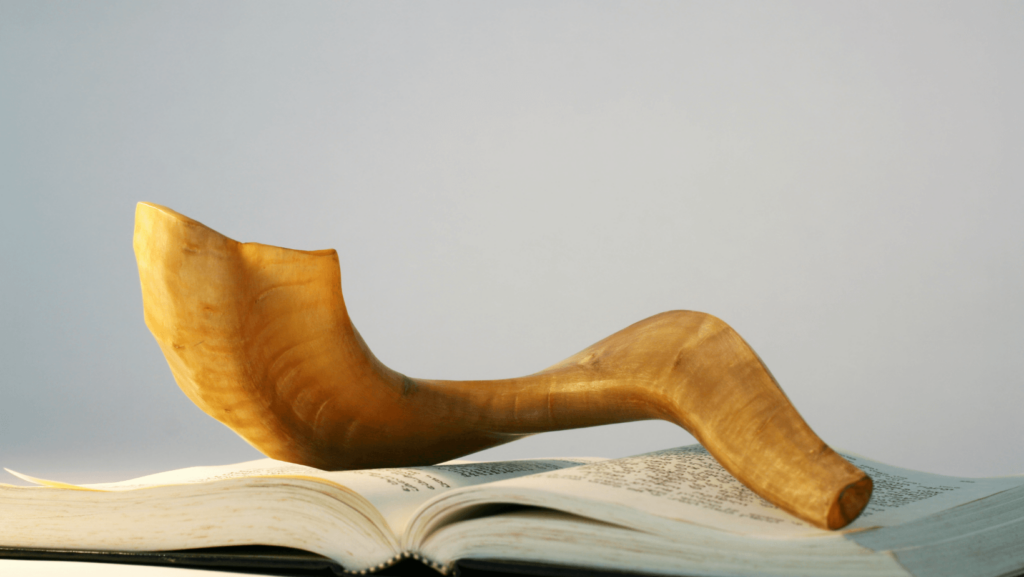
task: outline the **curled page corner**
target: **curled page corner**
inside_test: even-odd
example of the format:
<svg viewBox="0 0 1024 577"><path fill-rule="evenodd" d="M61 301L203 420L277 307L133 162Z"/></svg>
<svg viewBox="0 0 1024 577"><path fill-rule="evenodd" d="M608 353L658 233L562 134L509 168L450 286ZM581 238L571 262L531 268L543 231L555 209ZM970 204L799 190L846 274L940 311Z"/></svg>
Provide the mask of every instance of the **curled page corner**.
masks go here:
<svg viewBox="0 0 1024 577"><path fill-rule="evenodd" d="M4 468L5 471L27 482L46 487L55 488L89 491L95 491L97 490L72 484L62 482L43 479L23 474L10 469Z"/></svg>

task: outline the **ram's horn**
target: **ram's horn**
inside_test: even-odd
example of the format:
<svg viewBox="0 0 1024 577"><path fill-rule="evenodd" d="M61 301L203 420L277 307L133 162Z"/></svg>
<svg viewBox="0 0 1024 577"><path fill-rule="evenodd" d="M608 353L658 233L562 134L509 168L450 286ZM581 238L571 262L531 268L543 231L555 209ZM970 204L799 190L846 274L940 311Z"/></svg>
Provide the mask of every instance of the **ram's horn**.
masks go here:
<svg viewBox="0 0 1024 577"><path fill-rule="evenodd" d="M554 366L523 378L460 382L409 378L377 361L350 321L342 295L338 257L334 249L306 252L232 240L201 224L162 206L142 202L137 206L134 245L140 272L146 323L161 347L179 386L198 406L270 457L330 470L433 464L541 432L648 419L666 419L691 432L726 469L763 498L817 526L835 530L851 522L868 502L873 484L868 476L829 448L805 423L751 347L725 323L711 315L687 311L666 312L638 322Z"/></svg>

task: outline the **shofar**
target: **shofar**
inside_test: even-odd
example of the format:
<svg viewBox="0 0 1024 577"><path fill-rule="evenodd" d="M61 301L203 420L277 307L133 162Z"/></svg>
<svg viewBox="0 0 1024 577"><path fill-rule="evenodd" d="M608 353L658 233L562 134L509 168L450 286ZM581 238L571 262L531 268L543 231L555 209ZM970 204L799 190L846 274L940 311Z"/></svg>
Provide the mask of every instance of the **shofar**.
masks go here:
<svg viewBox="0 0 1024 577"><path fill-rule="evenodd" d="M872 479L829 448L805 423L751 347L724 322L711 315L687 311L666 312L638 322L554 366L525 377L491 381L447 381L409 378L378 362L350 321L342 295L339 263L336 250L300 251L231 240L202 224L162 206L140 202L136 214L134 246L140 272L146 323L161 347L179 386L198 406L270 457L329 470L434 464L540 432L649 419L666 419L688 430L731 473L763 498L818 527L841 529L859 515L871 495Z"/></svg>

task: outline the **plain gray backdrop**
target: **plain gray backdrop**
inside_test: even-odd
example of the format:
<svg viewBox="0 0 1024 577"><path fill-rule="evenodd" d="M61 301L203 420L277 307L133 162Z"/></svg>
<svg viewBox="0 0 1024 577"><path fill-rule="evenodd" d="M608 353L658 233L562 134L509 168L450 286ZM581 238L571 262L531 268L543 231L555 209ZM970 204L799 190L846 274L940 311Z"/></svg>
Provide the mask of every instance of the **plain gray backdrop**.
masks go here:
<svg viewBox="0 0 1024 577"><path fill-rule="evenodd" d="M145 324L131 238L136 201L162 203L236 239L303 249L337 248L350 315L378 358L405 375L478 380L536 372L647 316L671 309L700 309L725 319L757 350L811 426L831 445L909 468L970 477L1024 473L1024 161L1024 4L1017 2L302 2L50 2L1 0L0 13L0 465L34 475L82 482L118 479L172 468L258 459L258 452L192 405L177 387ZM684 431L665 423L647 422L537 436L477 455L480 459L572 455L620 456L695 442Z"/></svg>

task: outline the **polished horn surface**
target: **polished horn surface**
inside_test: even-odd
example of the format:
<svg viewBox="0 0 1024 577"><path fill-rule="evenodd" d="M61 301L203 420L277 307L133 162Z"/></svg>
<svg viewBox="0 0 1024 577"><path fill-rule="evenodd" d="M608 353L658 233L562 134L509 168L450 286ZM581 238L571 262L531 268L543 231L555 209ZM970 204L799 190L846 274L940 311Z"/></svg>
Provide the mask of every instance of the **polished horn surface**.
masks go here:
<svg viewBox="0 0 1024 577"><path fill-rule="evenodd" d="M490 381L450 381L410 378L378 362L351 322L342 296L339 260L334 250L299 251L252 243L240 243L166 207L139 202L133 242L140 273L146 323L159 344L181 389L194 403L270 457L329 470L426 465L445 461L536 433L647 419L666 419L688 430L735 477L768 501L819 527L839 529L858 516L871 495L872 480L826 445L805 423L753 349L728 325L712 315L689 311L669 311L635 323L554 366L524 377Z"/></svg>

